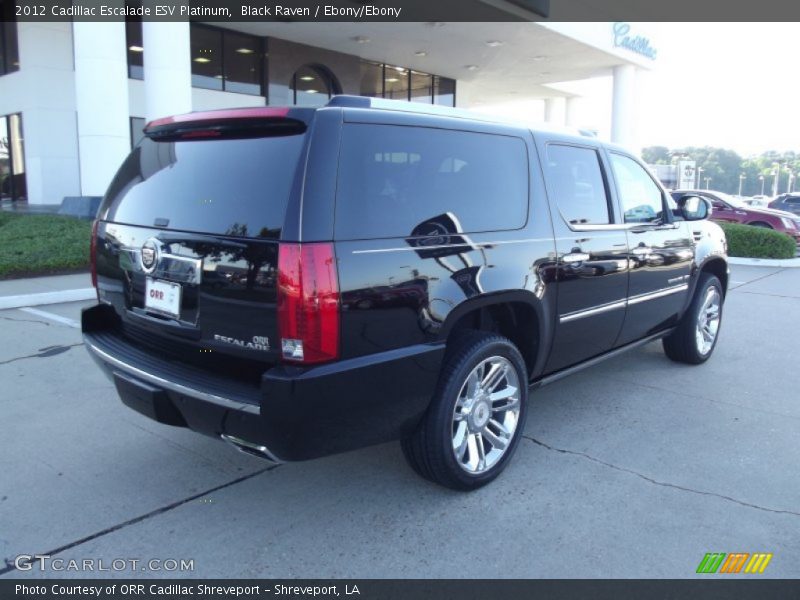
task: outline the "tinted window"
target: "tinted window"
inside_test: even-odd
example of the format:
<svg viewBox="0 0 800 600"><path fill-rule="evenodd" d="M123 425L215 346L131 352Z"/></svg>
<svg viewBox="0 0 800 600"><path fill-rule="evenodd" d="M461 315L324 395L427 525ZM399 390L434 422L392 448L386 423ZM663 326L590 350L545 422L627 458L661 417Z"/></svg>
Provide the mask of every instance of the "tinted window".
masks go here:
<svg viewBox="0 0 800 600"><path fill-rule="evenodd" d="M252 36L230 32L224 32L224 87L226 91L246 94L257 95L261 94L261 64L262 58L261 39Z"/></svg>
<svg viewBox="0 0 800 600"><path fill-rule="evenodd" d="M628 157L611 152L610 156L621 204L625 223L643 223L659 221L664 218L664 204L661 190L649 174L639 163Z"/></svg>
<svg viewBox="0 0 800 600"><path fill-rule="evenodd" d="M381 64L362 61L360 64L361 80L359 93L361 96L378 97L383 97L383 65Z"/></svg>
<svg viewBox="0 0 800 600"><path fill-rule="evenodd" d="M552 144L547 146L547 173L561 215L569 224L610 224L608 201L598 154L594 149Z"/></svg>
<svg viewBox="0 0 800 600"><path fill-rule="evenodd" d="M143 39L142 24L140 20L133 20L126 22L126 37L128 65L128 74L129 78L138 79L144 79L143 66Z"/></svg>
<svg viewBox="0 0 800 600"><path fill-rule="evenodd" d="M131 148L135 147L143 138L144 134L143 132L146 122L145 118L135 117L130 117L130 124Z"/></svg>
<svg viewBox="0 0 800 600"><path fill-rule="evenodd" d="M400 67L385 65L384 88L384 97L392 99L405 100L409 100L409 73L407 69Z"/></svg>
<svg viewBox="0 0 800 600"><path fill-rule="evenodd" d="M192 86L197 87L221 90L223 86L222 59L222 35L221 30L191 25L190 32Z"/></svg>
<svg viewBox="0 0 800 600"><path fill-rule="evenodd" d="M411 71L410 101L430 104L433 102L432 89L432 76L424 73L420 73L416 71Z"/></svg>
<svg viewBox="0 0 800 600"><path fill-rule="evenodd" d="M19 58L15 4L10 2L6 2L0 1L0 76L15 71L19 70Z"/></svg>
<svg viewBox="0 0 800 600"><path fill-rule="evenodd" d="M297 70L292 78L291 85L294 100L294 104L306 107L317 107L324 106L329 100L332 95L338 92L335 88L335 83L332 78L324 69L315 67L310 65L306 65Z"/></svg>
<svg viewBox="0 0 800 600"><path fill-rule="evenodd" d="M171 229L248 237L277 237L282 226L295 171L299 163L304 139L302 135L252 139L171 142L154 142L147 138L130 154L110 186L101 213L108 209L107 220L150 227L157 225Z"/></svg>
<svg viewBox="0 0 800 600"><path fill-rule="evenodd" d="M455 106L455 80L434 76L434 103L440 105L451 106Z"/></svg>
<svg viewBox="0 0 800 600"><path fill-rule="evenodd" d="M518 229L524 225L527 217L528 175L526 146L522 140L514 137L426 128L354 124L343 127L336 209L336 232L339 239L402 237L427 234L419 232L427 223L445 221L459 232Z"/></svg>

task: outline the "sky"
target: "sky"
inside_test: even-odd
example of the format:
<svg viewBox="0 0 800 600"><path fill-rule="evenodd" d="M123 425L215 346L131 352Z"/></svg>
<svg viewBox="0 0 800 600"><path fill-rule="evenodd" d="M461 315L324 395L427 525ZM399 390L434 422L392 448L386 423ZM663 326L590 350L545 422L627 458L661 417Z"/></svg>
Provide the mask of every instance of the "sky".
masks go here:
<svg viewBox="0 0 800 600"><path fill-rule="evenodd" d="M800 23L648 23L647 28L659 53L653 71L637 73L638 115L637 139L640 146L662 145L674 149L689 146L715 146L733 149L744 157L770 150L800 152L800 74L798 70ZM582 95L577 115L578 125L598 130L602 138L609 138L612 84L610 76L579 82L569 82L556 87Z"/></svg>

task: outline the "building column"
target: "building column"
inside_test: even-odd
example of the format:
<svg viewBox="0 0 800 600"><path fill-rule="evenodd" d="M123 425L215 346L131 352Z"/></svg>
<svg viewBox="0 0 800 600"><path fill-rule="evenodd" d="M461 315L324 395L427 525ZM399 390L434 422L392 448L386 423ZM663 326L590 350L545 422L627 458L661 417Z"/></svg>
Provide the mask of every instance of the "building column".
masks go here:
<svg viewBox="0 0 800 600"><path fill-rule="evenodd" d="M634 150L635 143L636 107L636 68L632 65L620 65L613 68L613 85L611 127L611 141Z"/></svg>
<svg viewBox="0 0 800 600"><path fill-rule="evenodd" d="M103 196L114 175L130 150L130 137L128 83L125 23L120 21L97 23L75 21L73 25L73 37L80 182L81 194L85 196Z"/></svg>
<svg viewBox="0 0 800 600"><path fill-rule="evenodd" d="M544 112L545 122L560 125L565 125L566 109L566 100L562 97L553 97L551 98L546 98L544 102L545 102Z"/></svg>
<svg viewBox="0 0 800 600"><path fill-rule="evenodd" d="M192 108L190 37L190 26L188 22L155 22L143 21L144 75L146 117L148 121L156 118L191 112Z"/></svg>
<svg viewBox="0 0 800 600"><path fill-rule="evenodd" d="M578 107L582 98L577 96L566 98L566 125L570 127L578 127Z"/></svg>

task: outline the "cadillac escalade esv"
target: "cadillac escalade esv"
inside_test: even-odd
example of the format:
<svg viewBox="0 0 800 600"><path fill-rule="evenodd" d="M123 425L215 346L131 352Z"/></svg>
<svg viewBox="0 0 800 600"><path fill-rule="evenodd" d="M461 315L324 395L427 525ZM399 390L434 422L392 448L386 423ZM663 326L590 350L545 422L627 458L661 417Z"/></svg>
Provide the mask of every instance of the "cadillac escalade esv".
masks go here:
<svg viewBox="0 0 800 600"><path fill-rule="evenodd" d="M728 278L725 238L720 228L707 220L709 204L692 194L674 200L634 155L591 137L533 129L455 110L340 95L321 108L253 108L188 114L153 121L110 185L95 221L91 255L98 302L81 315L86 349L113 380L124 404L157 421L220 437L240 449L276 461L304 460L398 439L411 466L424 478L457 489L474 489L491 481L506 467L522 437L529 391L611 356L660 338L669 359L697 365L710 357L717 341Z"/></svg>

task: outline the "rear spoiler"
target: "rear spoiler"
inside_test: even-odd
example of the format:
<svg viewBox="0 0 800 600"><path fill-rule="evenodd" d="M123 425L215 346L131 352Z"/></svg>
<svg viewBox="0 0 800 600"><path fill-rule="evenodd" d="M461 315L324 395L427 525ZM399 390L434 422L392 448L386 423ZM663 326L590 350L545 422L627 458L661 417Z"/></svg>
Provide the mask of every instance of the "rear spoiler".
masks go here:
<svg viewBox="0 0 800 600"><path fill-rule="evenodd" d="M172 141L215 138L236 139L293 135L304 133L313 117L314 109L260 107L244 108L196 112L156 119L147 124L144 129L144 135L155 141Z"/></svg>

